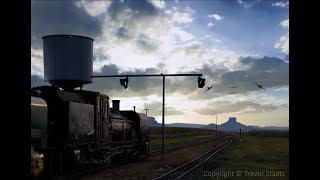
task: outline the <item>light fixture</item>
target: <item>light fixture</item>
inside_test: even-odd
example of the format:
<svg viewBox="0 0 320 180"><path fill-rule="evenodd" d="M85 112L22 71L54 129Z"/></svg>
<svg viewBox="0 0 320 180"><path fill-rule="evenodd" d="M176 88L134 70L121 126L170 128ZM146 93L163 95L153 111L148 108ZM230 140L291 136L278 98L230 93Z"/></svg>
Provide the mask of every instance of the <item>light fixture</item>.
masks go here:
<svg viewBox="0 0 320 180"><path fill-rule="evenodd" d="M126 90L128 86L128 77L124 78L126 79L120 79L120 84L122 87L123 85Z"/></svg>
<svg viewBox="0 0 320 180"><path fill-rule="evenodd" d="M203 88L205 84L205 78L200 78L202 77L198 76L198 86L199 88Z"/></svg>

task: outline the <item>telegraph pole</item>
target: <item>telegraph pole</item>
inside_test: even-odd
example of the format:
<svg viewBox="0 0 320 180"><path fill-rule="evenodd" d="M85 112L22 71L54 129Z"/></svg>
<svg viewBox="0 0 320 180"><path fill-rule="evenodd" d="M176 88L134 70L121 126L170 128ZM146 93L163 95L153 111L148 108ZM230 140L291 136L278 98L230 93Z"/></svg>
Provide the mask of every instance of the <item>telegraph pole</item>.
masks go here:
<svg viewBox="0 0 320 180"><path fill-rule="evenodd" d="M217 119L217 115L216 117L216 135L218 138L218 128Z"/></svg>
<svg viewBox="0 0 320 180"><path fill-rule="evenodd" d="M161 145L162 143L161 152L161 160L165 159L164 158L164 138L165 118L165 77L168 76L198 76L198 87L201 88L205 85L205 79L201 78L202 74L126 74L123 74L119 75L102 75L92 76L92 78L104 78L121 77L125 77L125 79L120 79L120 84L124 86L126 89L128 86L128 77L162 77L162 97L162 119L161 138Z"/></svg>
<svg viewBox="0 0 320 180"><path fill-rule="evenodd" d="M161 137L162 148L161 149L162 153L161 154L161 160L164 160L164 131L165 125L164 127L165 121L165 117L164 119L165 113L165 76L162 76L163 80L163 88L162 92L163 94L162 109L162 122Z"/></svg>
<svg viewBox="0 0 320 180"><path fill-rule="evenodd" d="M144 109L146 112L146 116L149 116L147 114L148 110L149 110L151 109L146 109L148 108Z"/></svg>

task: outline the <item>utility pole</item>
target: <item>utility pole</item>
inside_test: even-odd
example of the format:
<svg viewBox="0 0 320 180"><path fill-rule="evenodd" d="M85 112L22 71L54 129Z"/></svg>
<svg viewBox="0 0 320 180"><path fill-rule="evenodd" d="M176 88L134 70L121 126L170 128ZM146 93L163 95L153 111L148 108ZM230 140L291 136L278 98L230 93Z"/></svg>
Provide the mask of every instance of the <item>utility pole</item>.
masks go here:
<svg viewBox="0 0 320 180"><path fill-rule="evenodd" d="M217 115L216 117L216 135L218 138L218 128L217 119Z"/></svg>
<svg viewBox="0 0 320 180"><path fill-rule="evenodd" d="M162 76L163 80L163 88L162 92L163 94L162 109L162 123L161 136L162 140L161 138L162 142L161 140L162 145L161 152L162 152L161 155L161 160L164 160L164 131L165 125L164 127L165 121L165 117L164 119L165 113L165 107L164 109L165 105L165 76Z"/></svg>
<svg viewBox="0 0 320 180"><path fill-rule="evenodd" d="M146 109L148 108L144 109L146 111L146 115L148 118L147 112L149 112L147 111L151 109Z"/></svg>
<svg viewBox="0 0 320 180"><path fill-rule="evenodd" d="M242 151L242 140L241 127L240 130L240 148Z"/></svg>
<svg viewBox="0 0 320 180"><path fill-rule="evenodd" d="M104 78L121 77L125 77L125 79L120 79L120 84L125 87L125 90L128 86L128 78L131 77L162 77L163 82L162 88L163 86L162 93L163 97L162 98L162 119L161 138L161 145L162 143L161 152L161 160L165 159L164 158L164 138L165 118L165 77L168 76L198 76L198 87L202 89L205 84L205 79L200 77L203 75L201 74L126 74L122 74L120 75L102 75L92 76L92 78Z"/></svg>

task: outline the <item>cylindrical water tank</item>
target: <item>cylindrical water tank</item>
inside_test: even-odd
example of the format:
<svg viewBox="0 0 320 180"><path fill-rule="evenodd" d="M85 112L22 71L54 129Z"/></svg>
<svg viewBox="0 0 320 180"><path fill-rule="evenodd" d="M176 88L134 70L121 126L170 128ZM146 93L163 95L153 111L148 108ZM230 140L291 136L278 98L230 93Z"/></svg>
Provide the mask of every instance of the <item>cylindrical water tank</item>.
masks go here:
<svg viewBox="0 0 320 180"><path fill-rule="evenodd" d="M83 84L87 84L92 82L93 50L93 39L88 37L81 36L75 35L49 35L43 37L44 72L44 77L53 85L67 89L73 89L77 87L82 87Z"/></svg>

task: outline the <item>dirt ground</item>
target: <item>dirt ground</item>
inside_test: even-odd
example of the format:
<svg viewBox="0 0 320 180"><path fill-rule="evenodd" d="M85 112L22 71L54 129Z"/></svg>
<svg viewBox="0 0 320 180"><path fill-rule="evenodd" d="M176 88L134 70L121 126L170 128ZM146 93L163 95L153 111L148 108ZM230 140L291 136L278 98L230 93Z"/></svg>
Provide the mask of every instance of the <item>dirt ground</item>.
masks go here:
<svg viewBox="0 0 320 180"><path fill-rule="evenodd" d="M193 159L203 153L216 146L224 142L218 141L213 141L207 143L172 152L165 154L164 161L161 161L161 155L152 156L147 159L141 159L135 162L117 166L109 169L102 170L93 174L86 175L80 179L84 180L117 179L125 180L138 179L151 179L159 176L171 170L181 164L189 161Z"/></svg>

